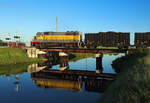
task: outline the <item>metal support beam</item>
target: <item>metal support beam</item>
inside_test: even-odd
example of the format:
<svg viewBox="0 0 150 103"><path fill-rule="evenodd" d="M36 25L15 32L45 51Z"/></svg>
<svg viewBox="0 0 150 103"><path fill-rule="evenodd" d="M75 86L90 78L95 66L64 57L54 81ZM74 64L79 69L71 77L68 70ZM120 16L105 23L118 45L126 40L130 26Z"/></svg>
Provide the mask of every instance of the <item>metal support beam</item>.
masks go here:
<svg viewBox="0 0 150 103"><path fill-rule="evenodd" d="M102 62L103 54L96 54L96 73L101 73L103 69L102 64Z"/></svg>

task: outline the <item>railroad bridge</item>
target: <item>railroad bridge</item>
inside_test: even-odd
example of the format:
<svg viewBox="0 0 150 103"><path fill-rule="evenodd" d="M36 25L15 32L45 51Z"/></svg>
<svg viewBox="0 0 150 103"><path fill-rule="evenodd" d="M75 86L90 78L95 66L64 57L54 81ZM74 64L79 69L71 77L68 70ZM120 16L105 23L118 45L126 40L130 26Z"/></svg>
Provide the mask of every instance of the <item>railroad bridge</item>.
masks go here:
<svg viewBox="0 0 150 103"><path fill-rule="evenodd" d="M62 52L69 53L67 52L81 53L93 53L97 54L102 53L100 54L109 53L126 53L127 49L94 49L80 48L49 48L47 49L38 49L41 51L53 51Z"/></svg>
<svg viewBox="0 0 150 103"><path fill-rule="evenodd" d="M27 49L27 53L29 57L34 57L32 58L38 57L38 54L45 54L45 52L59 52L70 53L68 52L77 53L91 53L98 54L113 53L127 53L128 50L126 49L94 49L80 48L53 48L43 49L29 48L25 48Z"/></svg>
<svg viewBox="0 0 150 103"><path fill-rule="evenodd" d="M30 57L38 57L38 53L44 53L42 54L46 53L53 52L61 53L62 55L59 54L59 59L62 59L58 62L60 63L60 68L63 68L59 70L49 70L43 69L45 70L40 70L40 72L44 73L48 73L52 75L55 74L53 75L58 75L69 76L69 77L73 75L77 77L79 76L86 77L90 77L95 78L99 77L110 78L114 78L115 76L115 74L106 73L102 73L102 68L103 70L102 64L102 60L104 52L105 53L125 53L128 51L124 49L125 50L115 49L93 49L77 48L57 48L41 49L31 48L27 50L29 56L30 54ZM69 65L68 64L69 60L68 59L67 55L64 54L66 53L70 53L68 52L79 53L92 53L96 54L96 71L89 71L73 70L69 70L67 69Z"/></svg>

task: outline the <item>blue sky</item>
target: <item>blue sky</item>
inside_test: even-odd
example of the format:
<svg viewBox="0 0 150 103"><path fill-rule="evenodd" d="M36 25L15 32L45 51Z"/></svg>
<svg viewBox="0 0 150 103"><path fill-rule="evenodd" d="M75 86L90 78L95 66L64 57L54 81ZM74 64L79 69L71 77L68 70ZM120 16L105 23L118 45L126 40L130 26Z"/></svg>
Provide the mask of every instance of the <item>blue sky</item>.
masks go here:
<svg viewBox="0 0 150 103"><path fill-rule="evenodd" d="M44 31L55 31L56 22L55 20L57 15L58 17L58 31L72 31L74 30L84 32L82 33L89 32L101 32L112 31L131 32L131 39L133 43L133 33L136 32L146 32L150 31L150 0L0 0L0 38L4 38L8 36L8 32L10 32L11 36L14 36L16 29L24 41L28 42L33 38L31 37L37 33L35 32Z"/></svg>

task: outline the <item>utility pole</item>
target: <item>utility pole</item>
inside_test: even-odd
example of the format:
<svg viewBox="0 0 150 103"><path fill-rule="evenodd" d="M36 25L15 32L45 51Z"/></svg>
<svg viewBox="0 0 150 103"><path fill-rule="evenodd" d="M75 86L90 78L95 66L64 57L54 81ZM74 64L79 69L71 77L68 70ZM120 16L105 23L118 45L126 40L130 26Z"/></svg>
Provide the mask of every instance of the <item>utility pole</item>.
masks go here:
<svg viewBox="0 0 150 103"><path fill-rule="evenodd" d="M58 32L58 17L56 15L56 32Z"/></svg>

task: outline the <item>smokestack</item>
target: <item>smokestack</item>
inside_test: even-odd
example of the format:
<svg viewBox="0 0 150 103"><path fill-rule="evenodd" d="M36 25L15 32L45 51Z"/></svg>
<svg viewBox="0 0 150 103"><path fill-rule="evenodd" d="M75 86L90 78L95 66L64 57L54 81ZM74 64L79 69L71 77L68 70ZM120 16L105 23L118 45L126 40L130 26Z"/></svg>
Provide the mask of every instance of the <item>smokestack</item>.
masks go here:
<svg viewBox="0 0 150 103"><path fill-rule="evenodd" d="M58 32L58 17L56 15L56 32Z"/></svg>

